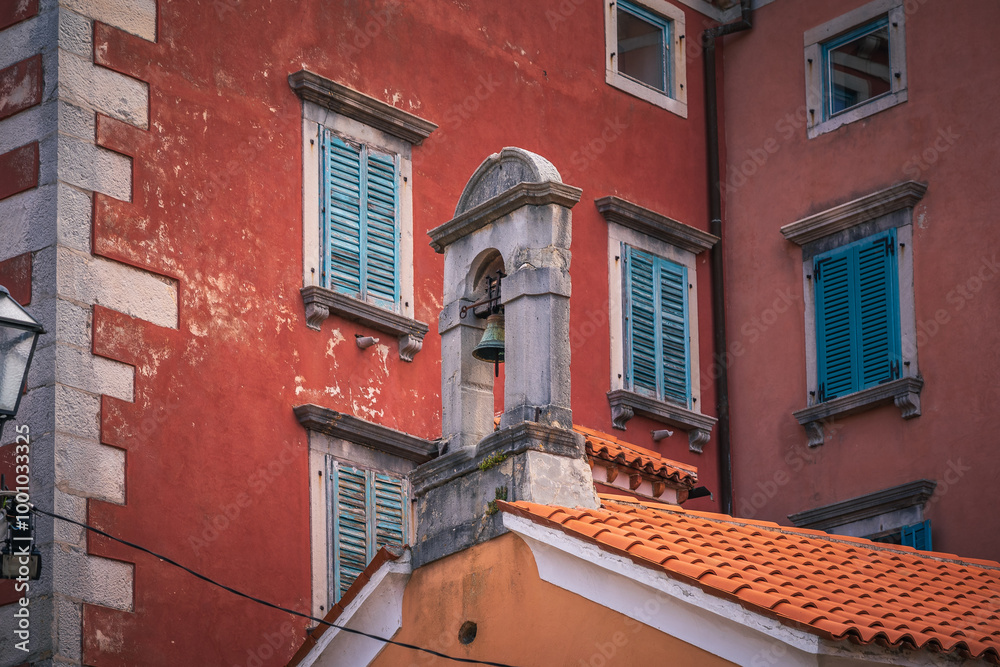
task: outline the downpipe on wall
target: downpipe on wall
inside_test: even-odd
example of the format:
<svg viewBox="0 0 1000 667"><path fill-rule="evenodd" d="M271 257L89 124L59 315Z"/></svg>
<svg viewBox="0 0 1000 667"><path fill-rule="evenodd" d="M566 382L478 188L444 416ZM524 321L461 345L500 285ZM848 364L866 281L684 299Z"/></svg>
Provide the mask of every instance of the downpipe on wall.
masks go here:
<svg viewBox="0 0 1000 667"><path fill-rule="evenodd" d="M713 348L716 354L723 353L723 362L719 364L720 376L715 380L720 480L720 502L723 512L731 515L733 511L733 482L728 379L728 369L725 354L727 346L725 307L726 303L723 264L725 239L723 233L718 105L716 43L723 36L751 29L752 23L751 0L741 0L741 16L738 20L706 30L703 34L705 87L705 105L707 140L710 217L709 232L721 239L710 250L712 284Z"/></svg>

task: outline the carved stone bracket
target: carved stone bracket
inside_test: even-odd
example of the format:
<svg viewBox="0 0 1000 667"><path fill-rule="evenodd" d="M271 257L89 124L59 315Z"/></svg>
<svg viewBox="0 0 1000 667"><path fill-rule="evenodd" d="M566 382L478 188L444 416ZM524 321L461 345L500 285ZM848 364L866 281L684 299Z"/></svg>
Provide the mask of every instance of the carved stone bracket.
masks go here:
<svg viewBox="0 0 1000 667"><path fill-rule="evenodd" d="M924 383L923 378L919 377L905 377L806 408L793 414L806 431L810 448L824 444L828 430L831 434L840 428L835 419L875 408L892 402L899 408L903 419L910 419L920 416L920 395Z"/></svg>
<svg viewBox="0 0 1000 667"><path fill-rule="evenodd" d="M400 357L403 361L412 362L414 357L422 348L423 337L410 334L403 334L398 340Z"/></svg>
<svg viewBox="0 0 1000 667"><path fill-rule="evenodd" d="M310 328L317 330L321 329L322 322L330 316L330 308L319 303L314 302L305 304L305 308L307 324Z"/></svg>
<svg viewBox="0 0 1000 667"><path fill-rule="evenodd" d="M716 418L698 413L679 406L661 401L625 390L614 390L607 394L611 406L613 427L626 431L626 422L637 414L645 416L679 428L688 431L689 451L702 454L704 445L710 439L712 429L717 421Z"/></svg>
<svg viewBox="0 0 1000 667"><path fill-rule="evenodd" d="M634 412L631 406L624 404L612 404L611 408L612 412L612 419L613 427L620 430L626 430L626 422L630 420L634 417Z"/></svg>
<svg viewBox="0 0 1000 667"><path fill-rule="evenodd" d="M701 429L695 428L697 429L691 429L688 434L689 438L689 450L698 453L703 453L704 444L709 441L711 434L710 430Z"/></svg>
<svg viewBox="0 0 1000 667"><path fill-rule="evenodd" d="M919 391L907 391L894 396L894 403L901 411L901 415L903 419L910 419L921 415L920 404L920 396Z"/></svg>
<svg viewBox="0 0 1000 667"><path fill-rule="evenodd" d="M324 320L333 314L382 332L399 337L399 357L404 361L411 362L416 354L421 349L424 336L428 330L428 325L423 323L319 286L309 286L301 289L304 304L307 326L319 330Z"/></svg>

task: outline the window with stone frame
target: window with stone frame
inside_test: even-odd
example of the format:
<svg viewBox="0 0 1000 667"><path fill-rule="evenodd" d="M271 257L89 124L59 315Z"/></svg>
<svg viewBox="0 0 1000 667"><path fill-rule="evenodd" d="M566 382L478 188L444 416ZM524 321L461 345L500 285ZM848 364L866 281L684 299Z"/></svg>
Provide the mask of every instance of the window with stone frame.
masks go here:
<svg viewBox="0 0 1000 667"><path fill-rule="evenodd" d="M876 0L805 32L804 49L806 84L807 134L811 139L904 102L908 99L905 41L905 14L903 0Z"/></svg>
<svg viewBox="0 0 1000 667"><path fill-rule="evenodd" d="M810 446L822 445L828 435L823 428L835 418L895 403L905 420L920 416L919 398L923 385L917 362L915 310L913 291L912 207L923 197L927 185L913 181L906 181L816 214L780 228L784 237L802 247L806 350L807 406L793 414L806 429Z"/></svg>
<svg viewBox="0 0 1000 667"><path fill-rule="evenodd" d="M434 124L316 74L303 70L289 76L289 84L302 100L303 180L303 294L307 326L317 330L331 314L398 338L400 359L410 362L421 347L429 326L414 319L413 261L412 150L436 128Z"/></svg>
<svg viewBox="0 0 1000 667"><path fill-rule="evenodd" d="M717 419L701 412L701 380L698 365L699 336L697 301L697 255L712 247L718 239L712 235L617 197L608 196L594 202L608 223L609 314L611 354L611 390L607 393L614 427L624 430L629 419L638 414L687 431L690 450L699 452L708 440Z"/></svg>
<svg viewBox="0 0 1000 667"><path fill-rule="evenodd" d="M605 3L606 81L610 85L683 117L687 117L686 58L684 53L685 17L683 9L663 0L619 0L614 2Z"/></svg>

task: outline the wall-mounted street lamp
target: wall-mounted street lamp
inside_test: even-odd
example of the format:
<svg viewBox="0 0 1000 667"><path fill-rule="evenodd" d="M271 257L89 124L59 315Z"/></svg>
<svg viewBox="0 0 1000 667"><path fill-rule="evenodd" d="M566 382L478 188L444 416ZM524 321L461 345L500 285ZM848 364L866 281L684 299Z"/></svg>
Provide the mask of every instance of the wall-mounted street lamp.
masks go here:
<svg viewBox="0 0 1000 667"><path fill-rule="evenodd" d="M17 414L38 337L44 332L43 327L14 300L7 289L0 285L0 439L5 423ZM17 493L7 490L0 474L0 513L6 521L6 535L0 555L0 578L38 579L41 569L41 557L34 545L34 522L31 514L28 494L19 487Z"/></svg>
<svg viewBox="0 0 1000 667"><path fill-rule="evenodd" d="M6 421L14 417L17 413L38 337L44 332L43 327L14 300L7 289L0 285L0 437L2 437L3 427Z"/></svg>

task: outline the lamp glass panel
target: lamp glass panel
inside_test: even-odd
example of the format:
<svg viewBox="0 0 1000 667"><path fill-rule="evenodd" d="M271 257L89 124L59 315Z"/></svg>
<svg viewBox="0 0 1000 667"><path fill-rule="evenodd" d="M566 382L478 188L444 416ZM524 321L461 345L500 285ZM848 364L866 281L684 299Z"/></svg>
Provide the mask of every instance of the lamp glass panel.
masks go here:
<svg viewBox="0 0 1000 667"><path fill-rule="evenodd" d="M35 332L9 326L0 325L0 412L12 413L17 406L24 380L26 369L36 334Z"/></svg>

